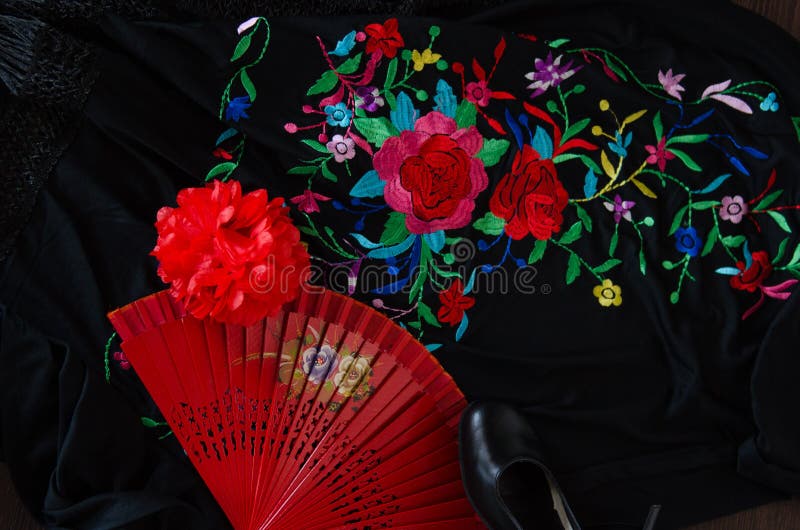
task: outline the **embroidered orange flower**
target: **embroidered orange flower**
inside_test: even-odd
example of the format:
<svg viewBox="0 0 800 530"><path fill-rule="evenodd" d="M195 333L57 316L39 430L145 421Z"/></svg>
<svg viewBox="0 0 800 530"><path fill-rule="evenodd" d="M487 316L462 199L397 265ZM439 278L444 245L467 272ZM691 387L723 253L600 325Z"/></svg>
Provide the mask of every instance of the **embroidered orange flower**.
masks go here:
<svg viewBox="0 0 800 530"><path fill-rule="evenodd" d="M475 300L473 297L465 296L463 283L460 279L456 279L447 290L439 293L439 298L442 305L439 309L437 316L440 322L455 326L459 324L464 316L464 312L474 306Z"/></svg>
<svg viewBox="0 0 800 530"><path fill-rule="evenodd" d="M404 46L404 41L398 30L398 21L395 17L387 20L382 24L370 24L365 27L365 32L369 37L366 43L366 49L367 53L373 53L379 50L388 58L393 58L396 56L398 49Z"/></svg>

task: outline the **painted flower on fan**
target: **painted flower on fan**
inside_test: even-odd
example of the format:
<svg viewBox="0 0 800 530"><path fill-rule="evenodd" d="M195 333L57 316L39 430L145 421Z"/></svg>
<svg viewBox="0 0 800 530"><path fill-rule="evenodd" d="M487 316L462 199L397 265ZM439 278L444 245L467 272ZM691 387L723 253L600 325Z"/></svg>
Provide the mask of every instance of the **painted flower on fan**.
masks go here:
<svg viewBox="0 0 800 530"><path fill-rule="evenodd" d="M340 102L335 105L327 105L324 107L324 111L327 116L327 123L333 126L347 127L350 123L354 112L348 108L344 102Z"/></svg>
<svg viewBox="0 0 800 530"><path fill-rule="evenodd" d="M620 306L622 302L621 288L613 283L610 279L603 279L601 284L594 287L593 290L593 294L597 299L599 304L604 307L616 306Z"/></svg>
<svg viewBox="0 0 800 530"><path fill-rule="evenodd" d="M398 30L398 21L395 17L387 20L382 24L375 23L367 25L364 30L368 37L366 44L366 52L371 54L380 51L385 56L391 59L395 57L399 48L404 46L404 41Z"/></svg>
<svg viewBox="0 0 800 530"><path fill-rule="evenodd" d="M211 317L219 321L234 324L249 325L262 318L273 315L286 303L296 298L309 272L309 256L281 198L269 199L266 190L260 189L243 195L239 182L212 181L205 188L186 188L177 193L177 207L164 207L159 210L155 224L158 234L157 243L151 254L159 260L158 274L164 282L170 284L170 294L185 305L188 312L197 318Z"/></svg>
<svg viewBox="0 0 800 530"><path fill-rule="evenodd" d="M367 382L371 371L369 361L362 357L348 356L341 359L338 371L333 378L333 383L337 388L337 392L346 397L352 395L359 385Z"/></svg>
<svg viewBox="0 0 800 530"><path fill-rule="evenodd" d="M734 224L738 224L749 211L749 207L741 196L735 195L734 197L726 196L722 198L719 210L719 215L722 220L728 221Z"/></svg>
<svg viewBox="0 0 800 530"><path fill-rule="evenodd" d="M326 145L327 150L332 153L336 162L341 163L355 157L355 143L351 138L336 134L332 138Z"/></svg>
<svg viewBox="0 0 800 530"><path fill-rule="evenodd" d="M524 75L527 80L534 81L527 88L533 90L530 98L534 98L544 93L549 89L559 86L561 82L569 78L582 68L582 65L572 69L573 61L570 61L564 65L560 65L564 55L560 55L554 60L551 52L545 59L536 58L534 62L535 70Z"/></svg>
<svg viewBox="0 0 800 530"><path fill-rule="evenodd" d="M527 144L515 155L511 170L500 180L489 202L490 211L496 216L506 220L504 230L511 239L519 240L530 234L540 240L545 240L560 231L563 220L562 213L568 202L567 192L557 177L556 169L551 159L541 160L538 152Z"/></svg>
<svg viewBox="0 0 800 530"><path fill-rule="evenodd" d="M384 106L385 102L384 98L380 96L380 92L378 88L373 86L364 86L356 88L356 107L361 108L368 112L373 112Z"/></svg>
<svg viewBox="0 0 800 530"><path fill-rule="evenodd" d="M406 227L411 233L422 234L466 226L470 221L477 195L487 187L488 180L483 163L476 155L483 146L483 137L473 125L459 130L454 119L435 111L420 118L415 122L413 131L405 130L398 136L388 137L374 157L373 163L380 179L385 180L384 197L388 205L396 211L406 214Z"/></svg>
<svg viewBox="0 0 800 530"><path fill-rule="evenodd" d="M686 74L674 74L671 68L664 74L660 69L658 72L658 80L665 92L678 100L682 100L681 92L685 91L684 87L680 85L681 80L685 77Z"/></svg>
<svg viewBox="0 0 800 530"><path fill-rule="evenodd" d="M488 86L487 80L481 80L468 83L465 88L465 96L467 100L481 107L487 106L492 96L492 91Z"/></svg>
<svg viewBox="0 0 800 530"><path fill-rule="evenodd" d="M621 199L620 195L615 195L613 203L604 201L603 204L608 211L613 212L614 221L618 224L622 218L632 223L632 218L630 210L636 203L633 201L626 201Z"/></svg>
<svg viewBox="0 0 800 530"><path fill-rule="evenodd" d="M464 312L474 306L475 300L473 297L465 296L463 282L459 279L455 279L448 289L439 293L439 298L441 305L438 311L437 317L440 322L455 326L459 324L464 316Z"/></svg>
<svg viewBox="0 0 800 530"><path fill-rule="evenodd" d="M331 198L307 189L300 195L291 198L290 201L297 206L299 210L305 213L310 213L319 212L320 208L317 201L321 201L325 202L331 200Z"/></svg>
<svg viewBox="0 0 800 530"><path fill-rule="evenodd" d="M664 173L666 166L666 162L675 158L675 154L666 149L666 137L662 137L656 146L646 144L645 149L650 155L646 158L646 163L652 165L656 164L660 171Z"/></svg>
<svg viewBox="0 0 800 530"><path fill-rule="evenodd" d="M685 228L679 228L675 233L675 245L677 250L693 257L697 256L702 246L702 241L694 227L689 227Z"/></svg>
<svg viewBox="0 0 800 530"><path fill-rule="evenodd" d="M249 118L249 115L245 111L253 105L250 102L249 96L241 96L230 100L226 109L226 119L237 122L242 118Z"/></svg>
<svg viewBox="0 0 800 530"><path fill-rule="evenodd" d="M310 382L320 383L332 377L339 363L338 354L333 348L326 344L320 348L312 347L305 350L302 355L303 364L302 367L303 373L307 375Z"/></svg>
<svg viewBox="0 0 800 530"><path fill-rule="evenodd" d="M424 66L434 64L441 59L441 54L433 53L430 48L427 48L421 52L416 49L412 51L411 58L413 65L413 69L418 72L423 70Z"/></svg>

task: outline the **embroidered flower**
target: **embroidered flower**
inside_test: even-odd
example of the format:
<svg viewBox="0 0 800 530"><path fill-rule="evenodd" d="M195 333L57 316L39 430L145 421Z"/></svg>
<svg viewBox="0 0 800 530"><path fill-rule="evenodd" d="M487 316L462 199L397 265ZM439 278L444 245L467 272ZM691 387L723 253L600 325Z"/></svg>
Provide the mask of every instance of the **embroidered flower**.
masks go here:
<svg viewBox="0 0 800 530"><path fill-rule="evenodd" d="M503 177L495 188L489 203L490 211L497 216L506 220L505 231L508 236L516 240L521 239L530 233L537 239L545 240L560 231L563 220L562 213L568 202L568 194L556 175L556 169L551 159L541 160L538 152L528 145L524 145L522 150L516 153L510 172Z"/></svg>
<svg viewBox="0 0 800 530"><path fill-rule="evenodd" d="M534 64L536 70L525 74L525 78L533 82L527 88L534 91L531 95L531 99L545 93L550 87L557 87L564 80L572 76L583 67L572 68L573 60L562 66L561 61L564 55L560 55L554 60L551 53L548 53L546 59L536 58Z"/></svg>
<svg viewBox="0 0 800 530"><path fill-rule="evenodd" d="M672 69L670 69L664 74L660 69L658 73L658 81L662 86L666 93L678 100L682 99L681 93L686 89L679 84L686 74L673 74Z"/></svg>
<svg viewBox="0 0 800 530"><path fill-rule="evenodd" d="M351 138L336 134L332 138L326 145L327 150L332 153L336 162L341 163L347 160L355 157L355 143Z"/></svg>
<svg viewBox="0 0 800 530"><path fill-rule="evenodd" d="M676 155L666 149L666 137L662 137L656 146L646 144L645 149L649 154L646 160L647 164L654 165L652 164L657 164L659 171L664 172L666 167L666 162L675 158Z"/></svg>
<svg viewBox="0 0 800 530"><path fill-rule="evenodd" d="M336 385L338 393L346 397L350 397L359 385L367 382L370 371L369 361L365 358L361 357L347 356L342 359L338 371L333 378L334 385Z"/></svg>
<svg viewBox="0 0 800 530"><path fill-rule="evenodd" d="M249 99L249 96L241 96L230 100L226 109L226 119L237 122L242 118L248 119L249 115L245 111L252 106Z"/></svg>
<svg viewBox="0 0 800 530"><path fill-rule="evenodd" d="M378 88L373 86L367 86L363 87L356 88L356 106L370 112L374 112L385 104L384 98L379 95L380 93Z"/></svg>
<svg viewBox="0 0 800 530"><path fill-rule="evenodd" d="M466 85L465 92L465 96L467 100L481 107L487 106L492 96L492 91L488 87L488 82L485 80L478 80L480 81L471 82Z"/></svg>
<svg viewBox="0 0 800 530"><path fill-rule="evenodd" d="M374 155L373 164L380 178L385 181L384 196L388 205L395 210L406 214L406 226L410 232L421 234L462 227L468 224L475 206L474 198L488 186L488 179L482 161L476 157L483 145L483 138L474 126L459 130L454 119L433 111L415 121L413 132L405 129L400 135L387 138L378 152Z"/></svg>
<svg viewBox="0 0 800 530"><path fill-rule="evenodd" d="M274 315L283 304L295 298L308 274L309 256L304 245L300 241L300 233L289 218L280 196L269 200L266 190L260 189L243 195L239 182L213 181L203 188L185 188L177 194L177 208L163 207L158 211L156 225L158 240L151 254L159 260L158 274L163 281L170 284L170 295L184 303L188 312L200 319L210 316L222 322L243 325L249 325L266 316Z"/></svg>
<svg viewBox="0 0 800 530"><path fill-rule="evenodd" d="M216 147L212 152L212 156L226 160L232 160L233 156L226 150L220 147Z"/></svg>
<svg viewBox="0 0 800 530"><path fill-rule="evenodd" d="M302 369L307 376L309 381L319 383L329 379L333 374L338 364L338 356L335 350L326 344L320 348L312 347L305 350L302 355L303 362Z"/></svg>
<svg viewBox="0 0 800 530"><path fill-rule="evenodd" d="M761 102L759 106L761 110L767 112L767 111L776 112L779 110L780 106L778 102L776 101L777 95L775 92L770 92Z"/></svg>
<svg viewBox="0 0 800 530"><path fill-rule="evenodd" d="M751 254L751 262L748 267L744 261L737 261L736 266L740 273L730 278L730 284L734 289L747 291L752 293L759 289L772 272L773 268L768 255L765 251L756 251Z"/></svg>
<svg viewBox="0 0 800 530"><path fill-rule="evenodd" d="M600 305L604 307L616 306L620 306L622 302L621 287L614 285L610 279L604 279L601 284L594 287L593 290L593 295L597 298Z"/></svg>
<svg viewBox="0 0 800 530"><path fill-rule="evenodd" d="M475 302L475 298L464 295L463 283L459 278L453 281L448 289L439 293L439 298L441 305L438 311L437 317L440 322L455 326L459 324L464 316L464 312L474 306Z"/></svg>
<svg viewBox="0 0 800 530"><path fill-rule="evenodd" d="M350 123L353 115L353 111L347 108L347 106L344 102L340 102L335 105L327 105L323 108L327 116L327 122L331 125L336 126L347 127Z"/></svg>
<svg viewBox="0 0 800 530"><path fill-rule="evenodd" d="M413 69L418 72L422 70L425 65L435 64L442 57L441 54L433 53L430 48L427 48L420 53L417 49L412 51L411 57L413 64Z"/></svg>
<svg viewBox="0 0 800 530"><path fill-rule="evenodd" d="M687 228L679 228L675 233L675 245L677 250L693 257L697 256L702 245L702 240L698 235L694 227L689 227Z"/></svg>
<svg viewBox="0 0 800 530"><path fill-rule="evenodd" d="M126 370L126 371L130 369L131 365L124 352L120 351L113 352L113 359L119 363L121 369Z"/></svg>
<svg viewBox="0 0 800 530"><path fill-rule="evenodd" d="M248 29L254 26L258 22L259 18L257 17L252 17L241 23L237 28L237 34L241 34Z"/></svg>
<svg viewBox="0 0 800 530"><path fill-rule="evenodd" d="M722 198L719 213L721 219L728 221L734 224L738 224L749 211L749 207L741 196L735 195L734 197L726 196Z"/></svg>
<svg viewBox="0 0 800 530"><path fill-rule="evenodd" d="M608 146L610 150L616 154L621 157L627 157L627 149L630 145L632 141L632 132L630 132L623 138L620 132L616 132L614 142L608 142Z"/></svg>
<svg viewBox="0 0 800 530"><path fill-rule="evenodd" d="M299 210L305 213L312 213L321 211L317 202L318 201L330 201L331 198L307 189L300 195L291 198L290 200L293 204L297 205Z"/></svg>
<svg viewBox="0 0 800 530"><path fill-rule="evenodd" d="M603 204L608 211L613 212L615 223L619 223L622 218L632 223L632 218L630 210L636 203L633 201L623 201L620 196L621 195L616 194L613 203L604 201Z"/></svg>
<svg viewBox="0 0 800 530"><path fill-rule="evenodd" d="M395 58L398 49L404 46L404 41L398 30L398 21L395 17L387 20L382 24L375 23L365 26L365 32L368 37L366 44L366 53L373 53L379 50L388 58Z"/></svg>

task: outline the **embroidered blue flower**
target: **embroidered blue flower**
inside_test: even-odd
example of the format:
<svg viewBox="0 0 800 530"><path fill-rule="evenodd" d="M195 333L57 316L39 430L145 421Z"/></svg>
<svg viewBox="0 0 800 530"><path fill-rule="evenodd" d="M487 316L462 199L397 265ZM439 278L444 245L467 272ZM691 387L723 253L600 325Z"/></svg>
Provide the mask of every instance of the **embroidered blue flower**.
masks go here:
<svg viewBox="0 0 800 530"><path fill-rule="evenodd" d="M327 115L327 123L333 126L347 127L350 123L353 115L353 111L347 108L346 104L344 102L340 102L335 105L325 105L324 110Z"/></svg>
<svg viewBox="0 0 800 530"><path fill-rule="evenodd" d="M630 132L625 136L624 141L620 132L617 132L615 136L615 142L609 142L608 145L609 149L621 157L627 156L627 149L630 145L632 140L632 132Z"/></svg>
<svg viewBox="0 0 800 530"><path fill-rule="evenodd" d="M675 243L677 250L693 257L697 256L702 245L702 241L694 227L690 227L686 228L679 228L675 233Z"/></svg>
<svg viewBox="0 0 800 530"><path fill-rule="evenodd" d="M252 106L249 99L249 96L242 96L234 98L230 101L226 110L226 119L238 122L242 118L249 118L249 115L245 111Z"/></svg>
<svg viewBox="0 0 800 530"><path fill-rule="evenodd" d="M779 108L779 103L776 101L777 95L775 92L770 92L762 101L760 104L760 110L767 112L767 111L776 112Z"/></svg>

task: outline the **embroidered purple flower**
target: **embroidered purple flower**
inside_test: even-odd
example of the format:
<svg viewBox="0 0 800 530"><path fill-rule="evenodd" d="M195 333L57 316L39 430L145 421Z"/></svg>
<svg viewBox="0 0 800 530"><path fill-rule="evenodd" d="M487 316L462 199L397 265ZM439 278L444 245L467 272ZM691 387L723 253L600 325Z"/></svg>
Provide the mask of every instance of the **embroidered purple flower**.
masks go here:
<svg viewBox="0 0 800 530"><path fill-rule="evenodd" d="M669 69L666 74L659 70L658 75L658 79L666 93L678 100L682 100L681 92L685 91L684 87L680 85L680 81L684 78L686 74L673 74L672 69Z"/></svg>
<svg viewBox="0 0 800 530"><path fill-rule="evenodd" d="M117 351L113 353L113 359L119 363L121 369L125 370L129 370L131 367L131 365L123 351Z"/></svg>
<svg viewBox="0 0 800 530"><path fill-rule="evenodd" d="M679 228L675 233L675 245L677 250L693 257L697 256L702 245L702 241L694 227L690 227L686 228Z"/></svg>
<svg viewBox="0 0 800 530"><path fill-rule="evenodd" d="M331 198L307 189L300 195L291 198L290 200L293 204L297 205L299 210L305 213L319 212L320 209L317 201L330 201Z"/></svg>
<svg viewBox="0 0 800 530"><path fill-rule="evenodd" d="M647 164L656 164L661 172L664 172L666 167L666 162L675 158L675 154L666 149L666 137L662 137L656 146L646 144L645 149L649 154L646 160Z"/></svg>
<svg viewBox="0 0 800 530"><path fill-rule="evenodd" d="M252 106L249 99L249 96L241 96L233 99L229 102L226 111L226 119L238 122L242 118L249 118L249 115L245 111Z"/></svg>
<svg viewBox="0 0 800 530"><path fill-rule="evenodd" d="M548 53L546 59L536 58L534 64L536 70L525 74L525 78L533 82L527 88L534 91L531 95L531 99L545 93L550 87L557 87L564 80L572 76L583 67L572 68L573 60L562 66L561 61L564 55L560 55L554 60L551 53Z"/></svg>
<svg viewBox="0 0 800 530"><path fill-rule="evenodd" d="M323 108L327 116L327 123L333 126L347 127L350 123L353 115L353 111L347 108L347 106L344 102L340 102L335 105L327 105Z"/></svg>
<svg viewBox="0 0 800 530"><path fill-rule="evenodd" d="M355 142L350 138L343 137L342 135L336 134L326 145L326 147L334 156L335 161L340 163L346 160L354 158L355 154Z"/></svg>
<svg viewBox="0 0 800 530"><path fill-rule="evenodd" d="M726 196L722 198L719 213L721 219L728 221L734 224L738 224L749 211L749 207L741 196L737 195L735 196Z"/></svg>
<svg viewBox="0 0 800 530"><path fill-rule="evenodd" d="M618 224L622 218L632 223L632 218L630 210L636 203L633 201L623 201L618 193L614 199L614 203L608 202L603 202L604 205L608 211L613 212L614 220Z"/></svg>
<svg viewBox="0 0 800 530"><path fill-rule="evenodd" d="M303 371L311 382L320 383L332 377L338 364L338 356L335 350L327 345L323 345L319 350L314 347L309 348L303 352Z"/></svg>
<svg viewBox="0 0 800 530"><path fill-rule="evenodd" d="M356 88L356 106L370 112L374 112L385 104L384 98L379 95L380 93L378 88L373 86L367 86L363 87Z"/></svg>

